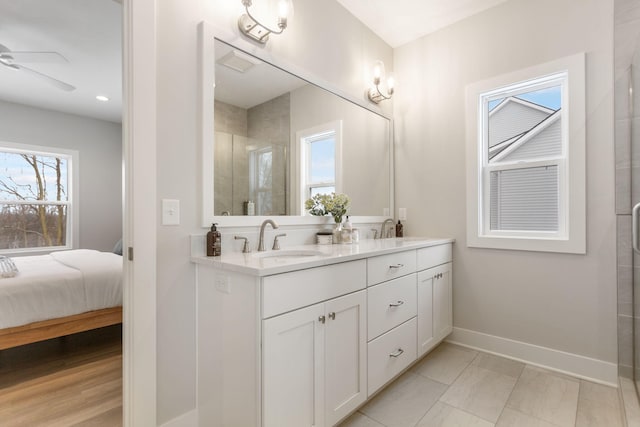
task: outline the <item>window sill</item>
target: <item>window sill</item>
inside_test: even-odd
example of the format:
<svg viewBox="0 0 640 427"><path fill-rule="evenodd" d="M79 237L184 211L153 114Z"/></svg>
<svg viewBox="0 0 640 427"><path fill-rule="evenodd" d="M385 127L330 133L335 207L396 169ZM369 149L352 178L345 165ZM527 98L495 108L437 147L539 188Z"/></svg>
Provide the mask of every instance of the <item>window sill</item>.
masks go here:
<svg viewBox="0 0 640 427"><path fill-rule="evenodd" d="M584 239L573 239L529 237L528 238L509 236L479 236L467 236L467 246L473 248L531 251L542 252L566 253L577 254L586 254L586 243Z"/></svg>

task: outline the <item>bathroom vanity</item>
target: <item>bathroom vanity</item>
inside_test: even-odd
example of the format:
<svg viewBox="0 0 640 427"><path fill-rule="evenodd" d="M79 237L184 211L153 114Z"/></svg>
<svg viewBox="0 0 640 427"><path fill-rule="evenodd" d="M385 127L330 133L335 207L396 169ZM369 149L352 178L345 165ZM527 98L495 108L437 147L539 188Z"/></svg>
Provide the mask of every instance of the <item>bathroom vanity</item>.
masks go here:
<svg viewBox="0 0 640 427"><path fill-rule="evenodd" d="M395 238L376 240L364 240L354 245L308 245L284 250L244 254L233 253L214 258L194 257L197 268L198 329L198 396L201 425L282 427L287 426L333 426L346 417L445 338L452 330L452 239Z"/></svg>

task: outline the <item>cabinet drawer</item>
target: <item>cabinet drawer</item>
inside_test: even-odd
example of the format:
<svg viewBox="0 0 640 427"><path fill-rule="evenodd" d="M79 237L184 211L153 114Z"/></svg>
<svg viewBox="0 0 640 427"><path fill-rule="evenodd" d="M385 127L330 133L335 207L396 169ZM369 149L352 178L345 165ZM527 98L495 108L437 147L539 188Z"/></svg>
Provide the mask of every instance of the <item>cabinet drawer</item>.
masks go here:
<svg viewBox="0 0 640 427"><path fill-rule="evenodd" d="M386 332L415 316L417 311L416 288L416 274L413 273L406 276L373 286L368 289L368 341Z"/></svg>
<svg viewBox="0 0 640 427"><path fill-rule="evenodd" d="M412 250L403 252L396 253L369 258L367 261L367 285L369 286L399 277L416 271L416 251Z"/></svg>
<svg viewBox="0 0 640 427"><path fill-rule="evenodd" d="M452 246L450 243L441 245L424 248L417 250L417 269L422 270L434 267L435 266L447 263L452 261Z"/></svg>
<svg viewBox="0 0 640 427"><path fill-rule="evenodd" d="M262 318L267 318L362 289L366 288L366 260L361 260L353 261L280 274L271 276L267 276L262 279Z"/></svg>
<svg viewBox="0 0 640 427"><path fill-rule="evenodd" d="M372 341L368 345L368 396L370 396L381 387L412 363L416 358L416 318L410 320Z"/></svg>

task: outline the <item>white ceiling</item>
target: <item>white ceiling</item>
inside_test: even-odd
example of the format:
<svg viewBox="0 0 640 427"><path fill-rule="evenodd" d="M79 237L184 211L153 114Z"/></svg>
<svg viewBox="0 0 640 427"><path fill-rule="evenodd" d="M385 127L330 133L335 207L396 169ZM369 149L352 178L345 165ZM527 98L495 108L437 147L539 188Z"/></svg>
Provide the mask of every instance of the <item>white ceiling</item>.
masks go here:
<svg viewBox="0 0 640 427"><path fill-rule="evenodd" d="M121 121L122 96L121 47L121 0L0 0L0 43L13 51L46 51L57 52L67 59L68 63L25 63L29 68L75 86L76 90L68 93L28 73L14 70L0 65L0 100L14 102L117 122ZM396 47L505 1L498 0L337 0L390 45ZM98 102L95 95L104 95L110 98L108 103Z"/></svg>
<svg viewBox="0 0 640 427"><path fill-rule="evenodd" d="M63 91L44 80L22 71L17 71L0 65L0 99L13 102L116 122L121 122L122 95L121 82L121 19L122 6L115 0L0 0L0 43L13 51L56 51L67 59L67 63L24 63L29 68L75 86L76 90L69 92ZM109 102L100 102L95 99L96 95L104 95L110 98Z"/></svg>
<svg viewBox="0 0 640 427"><path fill-rule="evenodd" d="M497 5L508 0L336 0L393 48L397 47L461 20Z"/></svg>

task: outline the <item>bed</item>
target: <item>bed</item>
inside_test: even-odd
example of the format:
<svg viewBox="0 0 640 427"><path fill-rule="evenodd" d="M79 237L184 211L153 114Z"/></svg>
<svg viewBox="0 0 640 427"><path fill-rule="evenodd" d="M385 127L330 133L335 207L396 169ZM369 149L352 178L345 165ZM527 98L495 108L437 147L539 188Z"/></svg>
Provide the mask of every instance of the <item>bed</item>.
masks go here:
<svg viewBox="0 0 640 427"><path fill-rule="evenodd" d="M113 253L84 249L55 252L47 255L16 257L12 259L18 271L14 277L0 278L0 350L115 324L122 322L122 257Z"/></svg>

